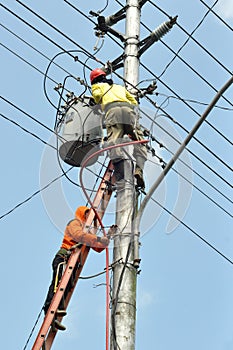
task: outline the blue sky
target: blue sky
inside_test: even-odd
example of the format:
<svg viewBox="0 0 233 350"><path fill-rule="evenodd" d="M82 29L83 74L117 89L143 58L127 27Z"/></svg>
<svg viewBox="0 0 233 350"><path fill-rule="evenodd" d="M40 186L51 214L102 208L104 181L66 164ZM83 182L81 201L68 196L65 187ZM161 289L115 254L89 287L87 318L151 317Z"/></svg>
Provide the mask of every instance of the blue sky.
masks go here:
<svg viewBox="0 0 233 350"><path fill-rule="evenodd" d="M36 120L53 129L56 111L46 99L43 89L43 78L50 59L60 51L55 42L66 50L80 50L77 46L36 17L16 1L3 0L2 4L47 36L50 41L25 24L1 6L1 81L1 112L1 217L0 224L2 235L2 286L1 290L2 310L2 348L9 350L23 349L43 304L51 278L51 262L60 245L66 222L70 220L76 207L87 201L80 189L64 179L55 183L8 214L16 205L23 202L60 174L56 158L56 152L41 141L10 121L14 122L49 143L55 142L51 132L38 124ZM228 350L233 348L233 265L151 200L143 216L141 226L141 271L138 280L136 349L178 350ZM188 38L187 33L191 33L202 19L208 10L204 3L211 7L215 1L176 1L160 0L154 2L163 12L148 2L143 6L141 20L151 31L169 18L165 15L178 16L178 24L159 42L155 44L141 57L140 80L146 80L161 76L157 83L157 96L150 97L181 125L189 131L217 92L231 76L233 57L231 46L233 32L214 13L209 13L193 35L195 40L189 40L163 74L165 68ZM186 150L181 157L194 171L177 161L175 169L189 180L194 187L172 169L153 197L226 257L233 261L232 219L228 213L232 213L232 189L229 185L232 181L232 150L229 141L232 137L232 95L231 87L211 113L196 135L197 139L205 145L214 155L193 139L187 147L193 154ZM96 279L80 280L73 295L64 323L68 331L59 333L54 344L54 349L94 348L105 349L105 287L100 285L105 282L104 276ZM28 0L25 4L92 54L97 39L94 33L93 24L63 1ZM140 107L157 123L152 126L151 121L144 114L141 121L166 148L159 149L156 143L151 144L167 163L179 144L167 134L164 129L181 142L187 135L185 131L166 117L143 98ZM102 48L95 54L101 62L112 61L122 53L122 48L106 36ZM105 255L91 252L83 272L84 277L104 270L105 265ZM213 9L229 26L233 26L233 5L231 0L219 0ZM74 75L83 78L83 66L68 55L60 55L55 62ZM145 168L146 185L148 190L162 170L154 157L150 156ZM87 15L91 9L96 12L105 7L105 1L95 2L88 0L71 2ZM47 74L56 82L63 82L66 73L53 64ZM52 102L56 105L59 97L54 90L55 83L47 79L46 90ZM121 8L116 1L111 0L102 15L108 16ZM115 199L113 198L107 215L104 221L105 225L113 224ZM67 87L78 95L84 89L77 83L69 81ZM87 187L94 182L95 178L86 171L85 179ZM70 176L76 182L79 178L79 169L73 169ZM30 350L42 319L41 318L28 345ZM141 39L148 35L148 30L141 25ZM98 65L92 59L86 63L93 69ZM78 57L83 63L86 59L85 54L78 52ZM124 21L114 28L124 32ZM12 105L14 105L36 119L28 117ZM93 169L98 172L98 167L94 164ZM147 86L150 82L145 82L141 87ZM86 69L87 78L90 72Z"/></svg>

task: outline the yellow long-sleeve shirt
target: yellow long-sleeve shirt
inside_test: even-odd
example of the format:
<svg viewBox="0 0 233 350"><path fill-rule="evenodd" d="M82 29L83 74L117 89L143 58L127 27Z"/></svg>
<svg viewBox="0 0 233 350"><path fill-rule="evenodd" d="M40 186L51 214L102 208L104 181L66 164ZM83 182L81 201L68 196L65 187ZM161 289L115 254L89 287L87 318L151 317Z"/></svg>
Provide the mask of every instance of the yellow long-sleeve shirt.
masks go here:
<svg viewBox="0 0 233 350"><path fill-rule="evenodd" d="M126 88L120 85L116 84L110 85L107 83L98 83L92 85L92 94L96 104L101 104L101 107L103 111L105 106L109 103L116 102L127 102L133 105L137 105L137 101L136 100L126 89Z"/></svg>

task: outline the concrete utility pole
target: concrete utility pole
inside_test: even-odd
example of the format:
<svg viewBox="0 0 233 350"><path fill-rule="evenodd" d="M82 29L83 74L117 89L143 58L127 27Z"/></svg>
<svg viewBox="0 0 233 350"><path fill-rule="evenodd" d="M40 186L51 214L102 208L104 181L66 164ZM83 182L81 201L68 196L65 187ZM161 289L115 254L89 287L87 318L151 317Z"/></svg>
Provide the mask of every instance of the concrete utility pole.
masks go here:
<svg viewBox="0 0 233 350"><path fill-rule="evenodd" d="M124 180L119 181L117 193L116 216L116 222L118 230L114 238L114 242L113 261L118 261L122 258L121 262L115 265L113 271L113 287L111 325L111 350L131 350L135 349L135 335L136 313L136 294L137 268L134 267L134 246L133 241L136 237L132 237L132 224L135 207L135 198L134 181L132 163L130 160L124 160ZM141 10L139 4L139 0L127 0L126 19L126 34L125 49L124 76L125 80L130 83L127 87L132 94L136 92L130 84L134 86L138 85L139 67L138 48L140 32L140 16Z"/></svg>

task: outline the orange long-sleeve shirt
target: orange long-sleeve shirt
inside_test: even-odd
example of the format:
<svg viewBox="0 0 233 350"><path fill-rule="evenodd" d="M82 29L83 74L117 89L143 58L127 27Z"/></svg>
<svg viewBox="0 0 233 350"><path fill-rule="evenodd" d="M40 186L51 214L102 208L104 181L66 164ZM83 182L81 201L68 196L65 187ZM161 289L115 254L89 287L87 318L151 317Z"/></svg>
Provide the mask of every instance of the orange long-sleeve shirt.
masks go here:
<svg viewBox="0 0 233 350"><path fill-rule="evenodd" d="M70 221L67 225L65 230L63 239L61 247L62 248L69 250L72 246L78 243L81 243L91 247L98 251L102 251L106 247L100 242L98 240L96 235L89 233L85 233L84 234L83 229L85 222L85 213L88 209L89 208L82 206L84 207L79 207L76 212L76 218Z"/></svg>

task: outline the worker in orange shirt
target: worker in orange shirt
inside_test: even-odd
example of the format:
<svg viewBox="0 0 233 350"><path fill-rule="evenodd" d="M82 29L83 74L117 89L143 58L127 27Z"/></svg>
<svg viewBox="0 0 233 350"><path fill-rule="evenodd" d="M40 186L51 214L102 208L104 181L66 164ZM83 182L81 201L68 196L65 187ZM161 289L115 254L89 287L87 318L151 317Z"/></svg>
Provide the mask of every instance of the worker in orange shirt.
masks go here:
<svg viewBox="0 0 233 350"><path fill-rule="evenodd" d="M70 253L70 248L76 244L79 243L92 247L95 250L99 252L105 249L108 245L109 241L107 237L99 237L94 234L88 233L84 233L83 229L90 209L85 206L81 206L77 208L75 214L75 218L68 223L65 230L63 239L62 244L59 250L56 254L54 258L52 263L53 273L52 279L44 305L43 309L46 315L48 310L56 289L61 278L63 273L63 269L64 263L66 263L69 257ZM66 312L63 305L63 300L62 300L57 311L55 316L65 316ZM56 318L54 323L56 328L60 330L65 330L66 327L60 323ZM65 297L69 289L69 286L64 293Z"/></svg>
<svg viewBox="0 0 233 350"><path fill-rule="evenodd" d="M100 104L102 110L105 114L105 122L107 133L108 143L111 144L119 143L119 139L123 139L123 135L128 135L134 141L139 140L143 140L143 133L138 122L138 118L134 108L138 106L137 101L124 86L113 83L112 79L107 79L106 74L102 69L97 68L91 71L90 76L92 95L96 104ZM136 167L135 165L134 175L136 179L138 188L144 189L145 185L143 177L143 172L144 164L147 158L147 150L145 144L135 144L134 147L133 155L136 161ZM120 147L110 150L110 157L114 165L115 169L122 169L122 159L124 159L124 154Z"/></svg>

